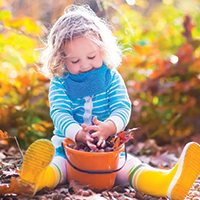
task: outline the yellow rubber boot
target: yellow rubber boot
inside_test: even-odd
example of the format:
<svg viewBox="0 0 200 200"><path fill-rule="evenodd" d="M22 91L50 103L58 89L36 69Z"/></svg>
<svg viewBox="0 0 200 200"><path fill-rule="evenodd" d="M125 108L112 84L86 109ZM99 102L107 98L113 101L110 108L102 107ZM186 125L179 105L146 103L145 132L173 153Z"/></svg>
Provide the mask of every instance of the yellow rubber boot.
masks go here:
<svg viewBox="0 0 200 200"><path fill-rule="evenodd" d="M61 178L61 176L59 168L53 163L51 163L51 165L47 168L43 174L42 178L40 180L37 185L37 191L41 191L40 190L45 187L52 188L56 187L58 184Z"/></svg>
<svg viewBox="0 0 200 200"><path fill-rule="evenodd" d="M158 197L163 197L167 196L171 199L176 200L182 200L185 198L193 184L200 174L200 146L196 143L190 141L184 148L180 158L176 165L170 170L157 169L144 164L142 164L130 170L129 177L130 185L141 192L150 195Z"/></svg>
<svg viewBox="0 0 200 200"><path fill-rule="evenodd" d="M25 191L22 195L30 196L34 196L34 195L38 190L38 185L41 189L41 185L40 187L39 184L44 177L46 171L54 155L55 151L54 147L50 141L45 139L40 139L31 144L30 146L26 152L23 162L22 166L21 171L19 182L22 185L30 184L32 188L29 192Z"/></svg>

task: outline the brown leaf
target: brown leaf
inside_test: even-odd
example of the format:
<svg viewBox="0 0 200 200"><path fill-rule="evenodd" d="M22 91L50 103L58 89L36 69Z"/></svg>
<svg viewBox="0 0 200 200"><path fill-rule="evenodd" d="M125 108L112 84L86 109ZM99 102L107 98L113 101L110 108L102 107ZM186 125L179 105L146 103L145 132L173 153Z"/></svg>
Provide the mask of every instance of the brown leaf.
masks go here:
<svg viewBox="0 0 200 200"><path fill-rule="evenodd" d="M171 163L176 163L178 160L177 156L176 158L174 154L168 154L168 151L164 152L163 154L157 153L157 155L155 156L151 156L151 163L156 166L167 167L172 167L170 166L174 164Z"/></svg>
<svg viewBox="0 0 200 200"><path fill-rule="evenodd" d="M133 151L140 152L145 150L145 151L150 153L153 154L159 152L164 151L164 147L158 146L155 140L156 139L149 139L145 140L145 142L139 142L134 146L132 147L135 148L131 150Z"/></svg>
<svg viewBox="0 0 200 200"><path fill-rule="evenodd" d="M79 184L79 182L74 180L72 180L71 182L70 180L69 188L72 188L73 189L75 193L77 193L81 190L89 187L88 186L88 185Z"/></svg>
<svg viewBox="0 0 200 200"><path fill-rule="evenodd" d="M26 184L28 185L20 185L19 183L19 179L18 179L14 177L13 178L12 176L11 181L9 185L6 185L0 186L0 194L23 194L25 190L27 194L28 193L29 193L30 190L30 194L33 189L32 186L33 188L33 186Z"/></svg>
<svg viewBox="0 0 200 200"><path fill-rule="evenodd" d="M139 199L144 199L144 196L138 191L136 191L135 197Z"/></svg>

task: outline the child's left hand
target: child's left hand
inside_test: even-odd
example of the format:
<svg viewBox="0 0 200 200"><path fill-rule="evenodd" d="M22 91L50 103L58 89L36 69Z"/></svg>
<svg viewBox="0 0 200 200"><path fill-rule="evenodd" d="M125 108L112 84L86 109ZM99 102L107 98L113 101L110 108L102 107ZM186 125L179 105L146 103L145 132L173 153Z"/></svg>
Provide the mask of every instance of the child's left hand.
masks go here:
<svg viewBox="0 0 200 200"><path fill-rule="evenodd" d="M116 128L114 123L110 120L103 122L98 120L96 116L95 116L93 120L94 125L87 127L87 130L90 131L96 131L90 135L93 137L94 139L94 137L98 137L98 141L97 146L99 146L104 147L105 145L105 141L110 135L114 135L116 132Z"/></svg>

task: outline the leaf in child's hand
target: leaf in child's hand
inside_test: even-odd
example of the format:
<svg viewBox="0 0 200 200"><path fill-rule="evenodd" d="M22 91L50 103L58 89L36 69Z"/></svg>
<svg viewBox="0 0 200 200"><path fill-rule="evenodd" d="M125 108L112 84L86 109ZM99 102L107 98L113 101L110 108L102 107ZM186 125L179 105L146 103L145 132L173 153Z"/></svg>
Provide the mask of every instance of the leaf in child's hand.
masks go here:
<svg viewBox="0 0 200 200"><path fill-rule="evenodd" d="M132 138L131 132L130 134L128 131L129 134L127 138L127 130L126 132L124 131L123 131L119 133L118 136L115 141L113 148L115 150L122 144L126 143L130 138Z"/></svg>
<svg viewBox="0 0 200 200"><path fill-rule="evenodd" d="M134 131L141 129L139 127L137 128L127 129L129 130L125 131L125 137L128 142L129 139L133 139L134 137Z"/></svg>
<svg viewBox="0 0 200 200"><path fill-rule="evenodd" d="M0 130L0 140L3 140L8 138L12 138L12 136L9 136L7 132L2 132L4 131Z"/></svg>
<svg viewBox="0 0 200 200"><path fill-rule="evenodd" d="M128 131L123 131L117 134L117 138L116 138L114 143L113 150L115 150L121 145L129 141L129 140L134 138L133 134L135 130L137 130L140 128L134 128L130 129L126 130Z"/></svg>
<svg viewBox="0 0 200 200"><path fill-rule="evenodd" d="M9 185L1 185L0 188L0 194L24 194L24 192L25 190L27 195L28 194L30 193L30 195L33 190L32 186L33 187L34 186L27 184L28 185L23 185L19 184L19 179L15 178L16 177L11 177L11 181Z"/></svg>
<svg viewBox="0 0 200 200"><path fill-rule="evenodd" d="M118 146L119 148L120 142L120 137L118 136L115 141L113 148L114 151Z"/></svg>

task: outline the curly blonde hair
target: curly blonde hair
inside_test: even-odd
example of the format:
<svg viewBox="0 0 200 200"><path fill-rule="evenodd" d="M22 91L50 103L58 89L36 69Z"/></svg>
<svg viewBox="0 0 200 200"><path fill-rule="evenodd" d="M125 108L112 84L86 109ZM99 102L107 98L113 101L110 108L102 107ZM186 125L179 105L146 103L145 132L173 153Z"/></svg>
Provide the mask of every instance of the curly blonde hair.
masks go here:
<svg viewBox="0 0 200 200"><path fill-rule="evenodd" d="M67 71L64 64L64 61L67 55L64 54L63 47L67 41L70 41L78 37L85 36L94 42L99 46L102 53L102 58L105 63L109 69L117 68L121 63L122 55L122 51L117 39L112 32L110 24L104 19L97 17L95 13L92 11L88 5L69 5L65 10L64 14L56 21L51 30L48 36L45 46L42 50L41 54L42 70L48 78L52 78L56 76L59 77L63 76Z"/></svg>

